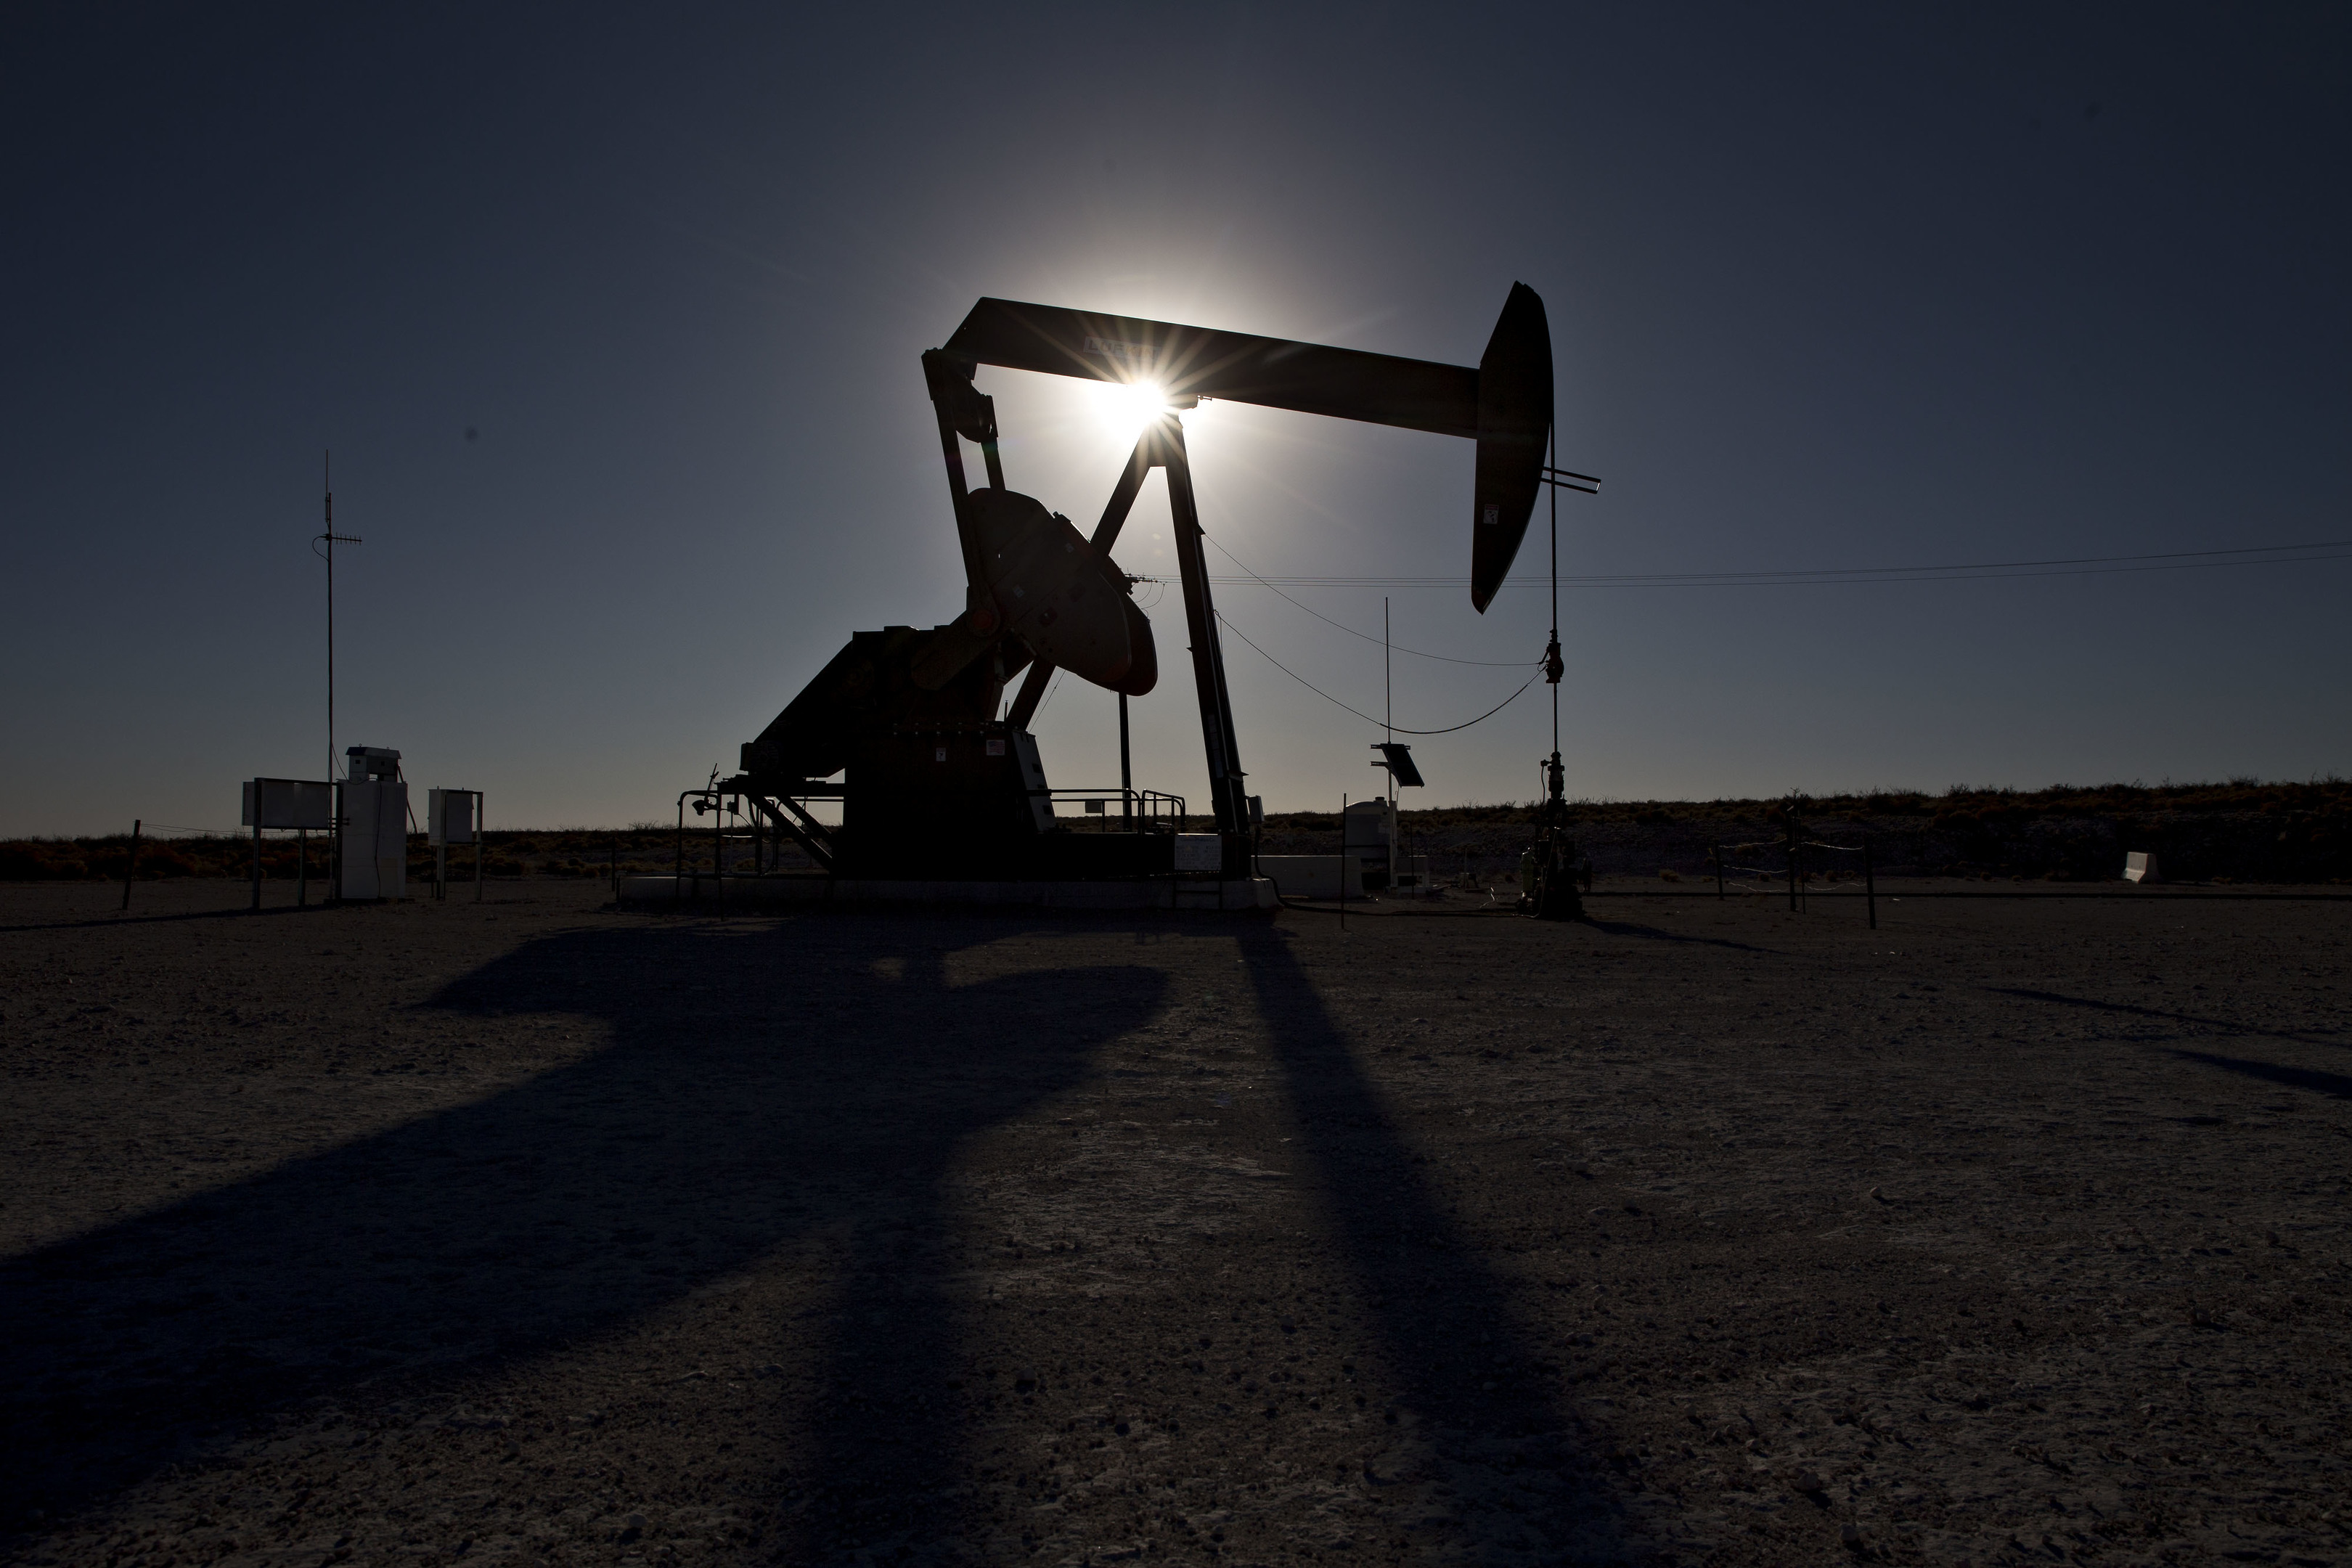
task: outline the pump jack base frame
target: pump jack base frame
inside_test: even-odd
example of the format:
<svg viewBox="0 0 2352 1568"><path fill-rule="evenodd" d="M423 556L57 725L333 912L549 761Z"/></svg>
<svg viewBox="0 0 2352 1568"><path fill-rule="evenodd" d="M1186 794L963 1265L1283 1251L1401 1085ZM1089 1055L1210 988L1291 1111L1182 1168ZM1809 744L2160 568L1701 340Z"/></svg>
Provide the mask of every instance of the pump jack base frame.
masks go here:
<svg viewBox="0 0 2352 1568"><path fill-rule="evenodd" d="M872 879L798 874L718 878L690 873L684 875L643 875L623 878L618 897L624 905L667 907L700 912L752 912L830 907L975 907L1114 911L1191 911L1270 915L1281 907L1273 880L1266 879L1171 878L1085 881Z"/></svg>

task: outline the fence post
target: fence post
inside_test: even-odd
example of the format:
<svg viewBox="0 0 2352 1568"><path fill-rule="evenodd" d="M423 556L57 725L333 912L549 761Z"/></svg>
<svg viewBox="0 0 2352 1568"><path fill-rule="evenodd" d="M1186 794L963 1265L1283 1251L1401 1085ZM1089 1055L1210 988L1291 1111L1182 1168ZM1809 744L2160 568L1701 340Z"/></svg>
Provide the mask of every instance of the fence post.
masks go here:
<svg viewBox="0 0 2352 1568"><path fill-rule="evenodd" d="M260 826L264 816L261 782L257 780L254 786L254 825L251 910L257 912L261 906L262 870L262 829Z"/></svg>
<svg viewBox="0 0 2352 1568"><path fill-rule="evenodd" d="M130 907L132 878L135 872L135 863L142 823L142 819L134 819L134 826L130 840L126 868L125 880L121 907L126 912Z"/></svg>
<svg viewBox="0 0 2352 1568"><path fill-rule="evenodd" d="M1870 835L1866 833L1863 836L1863 855L1869 923L1869 929L1876 930L1874 890L1874 879Z"/></svg>
<svg viewBox="0 0 2352 1568"><path fill-rule="evenodd" d="M1798 871L1798 828L1795 814L1791 806L1788 818L1788 834L1786 852L1788 885L1788 905L1790 912L1797 911L1799 892Z"/></svg>
<svg viewBox="0 0 2352 1568"><path fill-rule="evenodd" d="M1718 842L1713 846L1714 866L1719 901L1726 898L1725 875L1723 857L1723 846Z"/></svg>

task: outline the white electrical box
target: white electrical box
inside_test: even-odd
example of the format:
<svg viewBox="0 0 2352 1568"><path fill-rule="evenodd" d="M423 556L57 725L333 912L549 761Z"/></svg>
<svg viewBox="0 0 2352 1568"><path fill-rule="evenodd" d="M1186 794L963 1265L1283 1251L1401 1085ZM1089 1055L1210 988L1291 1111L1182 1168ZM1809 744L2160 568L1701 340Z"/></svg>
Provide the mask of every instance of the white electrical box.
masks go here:
<svg viewBox="0 0 2352 1568"><path fill-rule="evenodd" d="M1343 823L1344 837L1342 853L1362 852L1368 856L1375 854L1384 856L1395 839L1395 813L1393 805L1382 798L1355 802L1347 807Z"/></svg>
<svg viewBox="0 0 2352 1568"><path fill-rule="evenodd" d="M427 841L436 846L474 844L480 825L476 820L476 803L479 796L475 791L435 788L428 791Z"/></svg>
<svg viewBox="0 0 2352 1568"><path fill-rule="evenodd" d="M398 778L399 752L378 748L349 747L349 776L341 786L345 818L341 837L340 897L347 900L406 899L408 785Z"/></svg>
<svg viewBox="0 0 2352 1568"><path fill-rule="evenodd" d="M406 899L406 847L407 785L404 783L348 782L343 785L346 818L341 843L341 897L348 900Z"/></svg>
<svg viewBox="0 0 2352 1568"><path fill-rule="evenodd" d="M373 747L354 746L346 749L348 777L353 780L370 780L379 782L397 779L401 776L400 761L402 753L398 750Z"/></svg>

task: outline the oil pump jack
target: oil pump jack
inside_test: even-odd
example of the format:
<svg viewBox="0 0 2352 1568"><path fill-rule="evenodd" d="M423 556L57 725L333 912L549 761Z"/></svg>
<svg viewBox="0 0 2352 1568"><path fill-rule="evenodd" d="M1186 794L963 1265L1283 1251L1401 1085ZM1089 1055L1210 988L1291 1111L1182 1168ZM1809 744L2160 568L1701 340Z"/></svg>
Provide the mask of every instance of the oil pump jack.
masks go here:
<svg viewBox="0 0 2352 1568"><path fill-rule="evenodd" d="M1247 877L1251 805L1238 747L1181 415L1204 399L1223 399L1474 439L1471 603L1483 614L1512 564L1544 482L1552 416L1551 353L1544 305L1534 290L1516 283L1475 368L983 297L943 345L922 355L968 585L964 610L948 625L859 632L758 737L741 747L740 773L703 793L739 797L835 876L867 879L1082 880L1162 876L1175 868L1175 827L1122 784L1122 831L1073 833L1059 824L1030 724L1055 668L1129 697L1150 692L1159 678L1152 629L1110 553L1134 502L1155 469L1165 474L1216 831L1215 864L1187 867L1195 876ZM1165 409L1141 434L1091 535L1006 483L992 400L974 385L980 365L1160 388ZM1556 750L1543 825L1548 867L1564 818ZM818 821L812 802L840 801L838 827ZM986 484L971 484L965 444L978 447ZM1018 677L1018 693L1000 715L1004 690Z"/></svg>

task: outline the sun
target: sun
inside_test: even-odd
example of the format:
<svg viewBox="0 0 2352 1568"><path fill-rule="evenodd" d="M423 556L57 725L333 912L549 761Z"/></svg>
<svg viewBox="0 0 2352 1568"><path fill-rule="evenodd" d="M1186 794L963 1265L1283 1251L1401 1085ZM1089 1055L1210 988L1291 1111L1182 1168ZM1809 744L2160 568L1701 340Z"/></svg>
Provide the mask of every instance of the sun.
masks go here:
<svg viewBox="0 0 2352 1568"><path fill-rule="evenodd" d="M1156 382L1108 383L1097 389L1097 408L1104 427L1122 440L1131 441L1139 436L1149 424L1171 410L1172 405L1166 389Z"/></svg>

